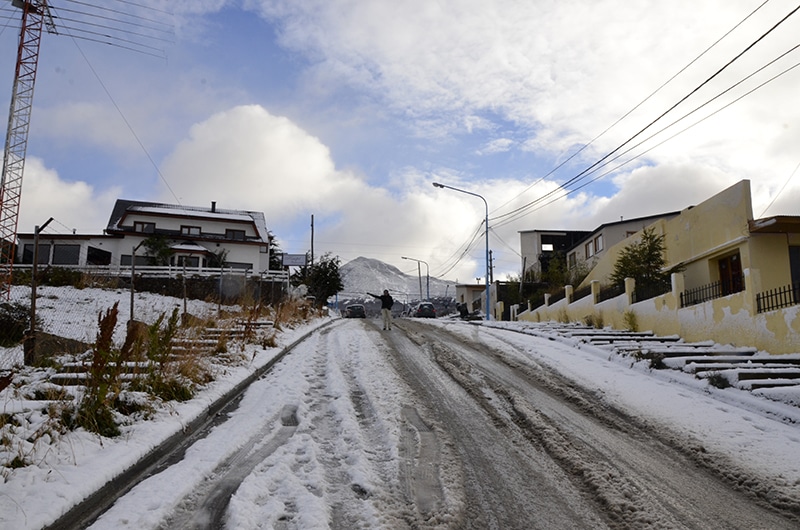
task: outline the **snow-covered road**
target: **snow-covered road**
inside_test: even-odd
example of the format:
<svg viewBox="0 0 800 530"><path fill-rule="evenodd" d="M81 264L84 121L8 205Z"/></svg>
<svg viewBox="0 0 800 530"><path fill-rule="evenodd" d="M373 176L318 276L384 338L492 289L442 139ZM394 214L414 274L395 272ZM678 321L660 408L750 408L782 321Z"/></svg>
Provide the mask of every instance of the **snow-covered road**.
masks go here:
<svg viewBox="0 0 800 530"><path fill-rule="evenodd" d="M573 347L534 337L459 322L398 320L394 330L384 333L372 320L341 320L310 336L250 388L230 417L188 450L182 460L139 484L94 523L93 528L262 528L291 529L324 528L798 528L800 476L793 461L778 473L756 461L742 462L741 455L760 451L755 436L736 456L710 433L703 444L688 432L693 429L625 406L624 390L606 382L627 369L594 359L597 384L575 383L554 370L552 359L580 363ZM800 445L798 428L740 410L741 428L764 432L789 454ZM734 408L658 380L642 387L669 403L682 398L704 410L712 424L723 408L734 416Z"/></svg>

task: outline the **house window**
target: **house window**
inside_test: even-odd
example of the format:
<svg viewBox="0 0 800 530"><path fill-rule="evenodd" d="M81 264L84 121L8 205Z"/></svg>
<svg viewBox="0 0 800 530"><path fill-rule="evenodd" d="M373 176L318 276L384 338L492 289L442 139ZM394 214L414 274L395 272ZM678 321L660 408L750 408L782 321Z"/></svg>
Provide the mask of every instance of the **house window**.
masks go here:
<svg viewBox="0 0 800 530"><path fill-rule="evenodd" d="M176 262L177 266L194 267L200 267L200 256L177 256Z"/></svg>
<svg viewBox="0 0 800 530"><path fill-rule="evenodd" d="M79 265L80 249L80 245L74 244L55 244L53 250L53 258L52 263L56 265Z"/></svg>
<svg viewBox="0 0 800 530"><path fill-rule="evenodd" d="M98 266L109 265L111 264L112 253L95 247L89 246L87 250L87 265L94 265Z"/></svg>
<svg viewBox="0 0 800 530"><path fill-rule="evenodd" d="M155 233L155 223L151 222L143 222L136 221L134 224L134 232L141 233Z"/></svg>
<svg viewBox="0 0 800 530"><path fill-rule="evenodd" d="M147 266L151 265L149 256L137 255L136 256L135 266ZM124 254L120 256L120 266L131 266L132 256L128 254Z"/></svg>
<svg viewBox="0 0 800 530"><path fill-rule="evenodd" d="M552 243L543 243L542 246L542 251L545 252L552 252L554 249L554 247Z"/></svg>
<svg viewBox="0 0 800 530"><path fill-rule="evenodd" d="M245 230L240 230L226 229L225 236L226 239L241 241L245 240Z"/></svg>
<svg viewBox="0 0 800 530"><path fill-rule="evenodd" d="M185 226L181 225L181 234L191 236L201 236L201 227L197 226Z"/></svg>
<svg viewBox="0 0 800 530"><path fill-rule="evenodd" d="M585 254L586 258L588 258L594 255L594 241L590 241L585 244Z"/></svg>
<svg viewBox="0 0 800 530"><path fill-rule="evenodd" d="M594 245L595 253L600 253L603 249L603 238L602 234L599 234L594 240Z"/></svg>
<svg viewBox="0 0 800 530"><path fill-rule="evenodd" d="M50 244L38 244L38 264L48 264L50 256ZM23 247L22 264L33 264L34 250L34 244L25 244Z"/></svg>
<svg viewBox="0 0 800 530"><path fill-rule="evenodd" d="M568 268L572 269L572 268L576 267L577 263L577 256L575 252L573 252L568 255Z"/></svg>

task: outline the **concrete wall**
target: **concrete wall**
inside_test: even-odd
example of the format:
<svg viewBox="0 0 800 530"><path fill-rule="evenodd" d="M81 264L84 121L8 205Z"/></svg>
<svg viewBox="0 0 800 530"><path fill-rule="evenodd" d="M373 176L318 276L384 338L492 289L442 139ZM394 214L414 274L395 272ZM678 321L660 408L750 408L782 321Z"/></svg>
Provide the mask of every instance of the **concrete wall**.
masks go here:
<svg viewBox="0 0 800 530"><path fill-rule="evenodd" d="M636 303L629 303L635 286L631 279L626 285L626 293L615 298L594 304L595 296L589 296L570 304L566 298L550 306L544 306L518 314L518 320L540 322L544 321L587 322L588 318L614 329L627 329L626 313L634 314L638 330L649 330L660 335L678 335L688 342L711 340L724 344L732 344L736 346L752 346L772 354L800 353L800 305L757 314L754 303L757 280L750 270L745 270L745 291L684 308L679 307L680 294L683 290L684 283L683 274L672 274L672 291L651 299Z"/></svg>
<svg viewBox="0 0 800 530"><path fill-rule="evenodd" d="M658 221L651 226L657 234L665 236L665 255L668 267L681 266L686 268L682 273L672 275L672 290L663 295L633 304L630 299L634 289L633 280L626 281L626 294L600 303L594 303L594 296L570 305L566 299L552 306L547 305L518 314L519 320L585 322L590 315L596 323L599 317L604 325L623 330L626 326L625 313L636 315L637 328L665 335L679 335L688 341L710 340L742 346L752 346L774 354L800 352L800 305L757 314L756 295L764 291L786 286L791 283L789 266L788 245L800 240L797 234L750 234L748 224L752 217L749 181L741 181L699 205L685 210L676 218ZM680 309L680 296L685 290L706 285L719 279L718 260L739 252L744 278L744 290L733 294ZM605 283L613 270L618 254L631 240L626 240L610 248L581 286L594 282Z"/></svg>

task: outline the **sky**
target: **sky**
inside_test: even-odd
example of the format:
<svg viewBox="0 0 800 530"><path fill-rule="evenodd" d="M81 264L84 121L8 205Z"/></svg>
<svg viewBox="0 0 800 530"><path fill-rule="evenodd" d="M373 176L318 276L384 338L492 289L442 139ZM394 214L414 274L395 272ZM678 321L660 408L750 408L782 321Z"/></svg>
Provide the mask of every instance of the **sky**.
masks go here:
<svg viewBox="0 0 800 530"><path fill-rule="evenodd" d="M59 35L45 34L42 39L20 207L19 232L29 233L53 216L45 233L101 233L117 198L262 211L283 252L337 255L343 263L360 256L379 259L413 274L417 266L401 256L426 261L432 276L463 282L485 277L484 219L488 208L494 280L520 273L519 230L593 229L604 223L683 209L710 197L744 178L752 182L754 216L797 215L800 192L800 108L797 103L800 15L787 0L679 0L655 3L591 0L518 2L511 0L372 0L107 0L51 0ZM128 49L81 39L70 21L103 5L110 26L136 21ZM20 11L2 1L0 13L0 93L10 102ZM433 188L436 181L483 197L446 189Z"/></svg>
<svg viewBox="0 0 800 530"><path fill-rule="evenodd" d="M244 446L260 457L243 479L228 508L228 525L236 528L281 527L281 517L305 528L327 528L331 505L347 505L354 518L370 527L392 528L409 524L405 520L391 521L408 508L404 499L397 506L396 477L387 481L387 469L397 473L404 463L399 448L401 408L419 400L392 366L376 330L359 319L336 321L324 316L294 327L283 325L275 347L265 349L256 344L247 345L239 357L249 362L216 364L215 379L187 402L164 404L144 420L125 425L119 438L100 438L81 429L60 435L32 436L48 427L44 404L23 398L46 384L38 373L20 374L19 383L0 391L4 414L25 410L23 425L5 431L4 456L18 451L36 464L15 469L0 481L0 528L42 528L192 421L253 371L273 360L288 345L323 325L348 326L339 333L314 333L249 388L236 410L229 414L229 419L187 449L182 461L145 480L108 511L90 528L158 528L187 495L205 495L204 485L216 474L224 474ZM449 319L424 320L426 325L443 327L467 341L481 343L532 366L546 366L598 395L609 406L641 419L657 431L666 426L674 435L671 443L692 452L702 445L710 464L721 461L728 476L752 477L743 487L770 493L776 498L797 498L800 487L799 387L748 392L734 388L718 389L679 370L650 370L646 361L631 363L631 359L554 333L547 323L517 322L468 323ZM97 325L97 308L107 309L118 301L121 315L129 312L129 297L114 290L43 287L39 312L47 329L63 329L63 335L83 341ZM180 304L180 300L149 293L137 293L140 320L151 323L161 314ZM375 412L375 429L363 429L352 401L353 384L358 384ZM286 404L297 404L297 429L285 437L278 420ZM216 305L193 300L188 311L199 316L216 314ZM0 348L0 361L21 363L22 348ZM352 498L351 485L362 485L369 494L361 503L346 503L341 498ZM458 470L443 464L439 469L446 485L459 482ZM443 512L461 510L454 490L445 497ZM332 450L340 464L338 473L325 473ZM652 525L667 528L675 521L662 521L653 513ZM13 286L21 297L27 287ZM627 507L636 502L635 496L625 500Z"/></svg>

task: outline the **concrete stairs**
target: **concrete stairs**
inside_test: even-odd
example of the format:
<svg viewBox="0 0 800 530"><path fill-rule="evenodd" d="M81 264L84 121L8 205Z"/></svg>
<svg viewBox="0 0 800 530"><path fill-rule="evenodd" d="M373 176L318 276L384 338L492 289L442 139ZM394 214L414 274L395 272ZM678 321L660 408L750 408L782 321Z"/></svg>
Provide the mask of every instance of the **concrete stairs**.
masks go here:
<svg viewBox="0 0 800 530"><path fill-rule="evenodd" d="M203 328L199 333L195 330L182 333L171 342L171 355L177 357L190 354L199 355L211 355L225 351L229 343L234 342L246 343L255 342L260 332L273 328L274 322L266 320L257 321L235 321L231 327L211 327ZM92 362L86 361L63 364L58 371L47 378L50 383L61 386L82 386L88 377ZM153 367L150 361L125 363L120 369L120 379L125 380L131 380L147 373ZM117 367L112 365L109 370Z"/></svg>
<svg viewBox="0 0 800 530"><path fill-rule="evenodd" d="M549 324L549 331L566 338L572 338L579 342L593 345L617 354L640 360L650 360L653 366L670 368L692 374L701 379L706 379L713 375L722 375L735 387L745 390L800 386L800 354L768 355L753 348L717 344L712 341L684 342L679 336L657 336L651 332L630 332L594 328L572 324Z"/></svg>

